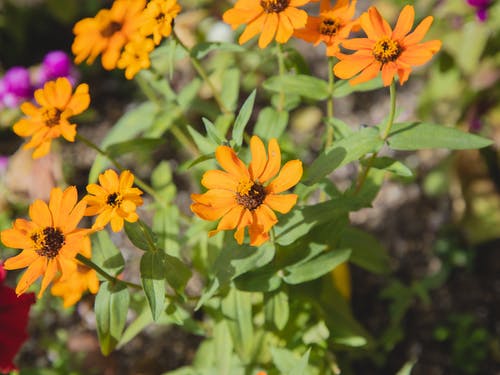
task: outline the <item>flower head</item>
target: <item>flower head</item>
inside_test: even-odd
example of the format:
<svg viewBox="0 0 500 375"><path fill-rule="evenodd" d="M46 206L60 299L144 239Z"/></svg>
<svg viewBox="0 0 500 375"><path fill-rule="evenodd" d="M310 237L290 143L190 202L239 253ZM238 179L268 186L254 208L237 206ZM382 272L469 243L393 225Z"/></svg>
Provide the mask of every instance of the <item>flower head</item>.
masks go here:
<svg viewBox="0 0 500 375"><path fill-rule="evenodd" d="M29 312L32 304L35 303L35 298L33 293L28 293L17 298L15 290L4 284L6 273L1 262L0 264L0 348L3 348L0 352L0 373L8 373L16 369L13 360L19 350L24 342L28 337L26 330L29 318Z"/></svg>
<svg viewBox="0 0 500 375"><path fill-rule="evenodd" d="M99 288L99 282L96 271L90 268L78 261L75 272L55 280L51 289L51 293L55 296L60 296L63 300L63 304L65 308L72 306L79 301L87 290L94 294L96 294ZM83 249L80 253L86 257L91 259L91 244L90 240L87 236L84 243Z"/></svg>
<svg viewBox="0 0 500 375"><path fill-rule="evenodd" d="M40 87L48 81L56 79L60 77L66 77L73 86L77 82L78 75L73 66L70 57L63 51L56 50L47 53L44 58L38 70L34 75L34 78L36 87Z"/></svg>
<svg viewBox="0 0 500 375"><path fill-rule="evenodd" d="M20 66L9 68L0 81L0 104L10 108L14 108L27 99L31 98L32 92L29 70Z"/></svg>
<svg viewBox="0 0 500 375"><path fill-rule="evenodd" d="M5 246L23 250L20 254L6 260L4 266L7 270L18 269L28 267L19 281L16 290L17 295L23 294L39 277L43 276L39 297L41 296L51 281L56 277L57 273L61 272L63 276L72 273L76 268L75 255L83 250L85 238L91 230L76 228L85 213L86 202L82 201L78 202L77 191L75 187L70 187L63 191L59 188L52 189L48 206L43 200L35 200L29 210L30 221L23 219L16 219L11 229L6 229L0 233L1 240Z"/></svg>
<svg viewBox="0 0 500 375"><path fill-rule="evenodd" d="M181 6L177 4L177 0L151 0L148 4L143 13L143 23L140 29L141 34L145 36L153 35L153 40L156 45L160 44L162 38L167 37L172 33L172 25L174 18L178 15L181 10Z"/></svg>
<svg viewBox="0 0 500 375"><path fill-rule="evenodd" d="M127 44L116 66L121 69L125 69L125 75L127 79L131 80L140 70L149 68L151 64L149 56L150 52L154 49L154 44L151 39L139 37Z"/></svg>
<svg viewBox="0 0 500 375"><path fill-rule="evenodd" d="M344 41L341 45L348 49L357 51L350 55L339 55L341 61L335 65L334 71L337 76L343 79L348 79L361 72L361 74L349 82L353 85L373 79L382 71L382 79L385 86L390 85L395 75L398 74L400 85L407 81L412 70L412 66L422 65L429 61L432 57L441 47L441 41L436 40L420 43L424 37L433 21L432 15L427 17L410 33L414 20L414 8L408 4L402 11L393 31L389 25L381 16L375 7L370 7L368 11L360 16L360 24L368 38L356 38Z"/></svg>
<svg viewBox="0 0 500 375"><path fill-rule="evenodd" d="M76 134L76 125L69 122L70 117L81 113L88 108L90 101L87 84L80 84L73 94L71 85L67 78L62 77L54 81L47 82L42 89L36 90L34 94L36 102L41 106L37 107L30 102L26 102L21 105L22 112L27 116L18 121L13 128L14 132L21 137L27 137L32 136L31 140L23 146L26 149L34 148L33 158L39 158L49 153L52 140L61 136L70 142L74 142Z"/></svg>
<svg viewBox="0 0 500 375"><path fill-rule="evenodd" d="M322 42L326 44L326 54L329 56L335 56L339 51L339 46L343 41L347 39L352 29L357 26L357 21L353 20L357 0L353 0L350 4L350 0L338 0L333 8L330 4L330 0L321 0L320 9L320 16L316 17L308 16L306 27L302 29L295 30L294 36L316 45Z"/></svg>
<svg viewBox="0 0 500 375"><path fill-rule="evenodd" d="M111 227L114 232L118 232L123 228L124 220L128 222L135 222L139 219L136 211L136 207L142 205L143 201L141 197L142 193L140 189L132 187L134 180L133 174L129 170L124 171L118 176L116 172L110 169L99 175L99 184L89 184L86 189L89 194L83 199L89 204L84 215L89 216L98 215L95 222L94 227L103 227L111 221Z"/></svg>
<svg viewBox="0 0 500 375"><path fill-rule="evenodd" d="M203 175L201 184L210 190L202 194L192 194L193 203L190 209L200 218L211 221L221 219L216 230L209 232L210 237L222 230L236 230L234 237L240 245L243 241L245 228L249 227L250 245L258 246L269 239L268 233L278 220L273 210L283 213L288 213L297 202L297 194L278 194L289 189L298 183L302 175L302 162L298 160L293 160L286 163L280 171L281 159L280 149L276 139L271 139L268 146L268 156L262 141L256 136L252 136L250 143L252 159L248 169L229 146L219 146L216 150L216 159L225 171L215 170L208 171ZM278 174L275 180L271 179Z"/></svg>
<svg viewBox="0 0 500 375"><path fill-rule="evenodd" d="M105 69L110 70L115 68L123 47L130 41L141 25L142 19L142 12L145 6L145 0L115 0L111 8L100 10L95 17L83 19L76 23L73 29L75 37L72 47L72 51L75 56L75 62L78 64L86 60L90 64L94 61L96 57L102 54L102 64Z"/></svg>
<svg viewBox="0 0 500 375"><path fill-rule="evenodd" d="M235 29L242 24L248 25L239 38L239 43L242 44L246 42L256 35L261 33L258 43L260 48L264 48L275 38L278 43L286 43L293 34L295 29L299 29L306 26L307 18L307 13L303 10L296 8L310 2L312 0L238 0L233 8L226 11L223 15L223 20Z"/></svg>
<svg viewBox="0 0 500 375"><path fill-rule="evenodd" d="M481 22L484 22L487 18L487 11L491 4L491 0L467 0L467 3L471 6L476 8L476 15L477 19Z"/></svg>

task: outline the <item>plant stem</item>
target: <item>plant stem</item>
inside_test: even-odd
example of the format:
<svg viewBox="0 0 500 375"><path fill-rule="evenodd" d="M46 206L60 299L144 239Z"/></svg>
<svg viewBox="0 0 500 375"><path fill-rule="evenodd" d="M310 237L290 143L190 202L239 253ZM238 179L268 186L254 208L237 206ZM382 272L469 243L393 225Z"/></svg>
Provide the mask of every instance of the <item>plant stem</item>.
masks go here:
<svg viewBox="0 0 500 375"><path fill-rule="evenodd" d="M280 79L281 77L282 79L285 73L284 57L282 47L280 43L276 43L277 49L278 65ZM280 91L279 96L278 111L281 112L284 110L285 98L285 94L283 88L281 88Z"/></svg>
<svg viewBox="0 0 500 375"><path fill-rule="evenodd" d="M190 50L178 36L174 30L172 30L172 36L181 47L185 50L189 57L193 66L202 79L205 81L210 88L213 94L214 98L218 105L221 111L225 114L233 114L229 109L227 109L222 100L217 89L215 87L213 83L210 79L207 73L198 59L190 53Z"/></svg>
<svg viewBox="0 0 500 375"><path fill-rule="evenodd" d="M383 133L382 138L385 142L389 135L394 122L395 115L396 109L396 85L394 79L390 86L390 110L389 115L384 132ZM359 193L365 182L369 172L378 154L379 153L375 152L368 161L368 162L359 179L354 193L357 194Z"/></svg>
<svg viewBox="0 0 500 375"><path fill-rule="evenodd" d="M79 253L76 255L76 259L88 267L94 270L110 282L114 284L121 283L129 287L136 289L142 289L141 285L121 280L111 275L105 271L99 266L90 259L86 257Z"/></svg>
<svg viewBox="0 0 500 375"><path fill-rule="evenodd" d="M77 132L76 138L84 143L89 147L108 159L115 167L121 171L124 171L126 168L113 157L99 147L87 138L78 133ZM159 203L162 204L163 200L157 195L154 189L141 179L134 175L134 181L136 185L146 192L152 197Z"/></svg>
<svg viewBox="0 0 500 375"><path fill-rule="evenodd" d="M335 79L333 72L333 66L335 62L335 57L328 57L328 80L329 96L327 100L327 118L331 121L334 115L334 99L333 95ZM334 130L332 125L327 122L327 131L325 144L325 148L331 146L334 140Z"/></svg>

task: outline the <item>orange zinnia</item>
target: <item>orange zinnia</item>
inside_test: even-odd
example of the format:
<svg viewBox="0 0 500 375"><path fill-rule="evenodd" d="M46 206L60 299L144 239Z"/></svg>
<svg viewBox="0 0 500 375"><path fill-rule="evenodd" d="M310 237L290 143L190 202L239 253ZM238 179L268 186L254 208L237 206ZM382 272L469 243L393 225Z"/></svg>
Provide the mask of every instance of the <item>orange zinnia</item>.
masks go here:
<svg viewBox="0 0 500 375"><path fill-rule="evenodd" d="M339 51L339 44L347 39L352 29L357 25L357 21L353 21L355 10L357 0L353 0L349 5L350 0L338 0L333 8L330 4L330 0L321 0L320 9L320 17L315 17L309 16L305 28L294 31L295 36L313 44L318 45L321 41L325 43L327 48L325 53L329 56L335 56Z"/></svg>
<svg viewBox="0 0 500 375"><path fill-rule="evenodd" d="M173 20L181 10L181 6L177 4L177 0L151 0L148 4L143 13L143 23L140 29L142 35L146 36L153 35L153 39L156 45L160 44L162 38L167 37L171 34Z"/></svg>
<svg viewBox="0 0 500 375"><path fill-rule="evenodd" d="M92 63L98 55L102 53L102 64L105 69L110 70L114 69L119 58L123 47L130 41L141 25L142 21L142 12L145 6L145 0L116 0L110 9L101 9L94 18L85 18L76 23L73 29L75 37L72 47L72 51L75 56L75 62L78 64L86 60L88 64Z"/></svg>
<svg viewBox="0 0 500 375"><path fill-rule="evenodd" d="M375 7L372 7L360 17L360 24L368 38L357 38L344 41L341 45L347 49L358 50L353 54L340 56L341 61L335 65L334 71L337 76L343 79L348 79L361 72L359 76L349 81L352 85L367 81L377 76L381 70L384 86L390 85L395 75L398 74L400 85L408 80L412 67L424 64L429 61L432 57L441 47L441 41L435 40L419 43L424 37L433 21L433 16L426 17L410 34L414 21L414 8L408 5L403 8L393 31L390 26L381 16Z"/></svg>
<svg viewBox="0 0 500 375"><path fill-rule="evenodd" d="M258 43L260 48L264 48L275 38L278 43L286 43L293 34L294 30L305 27L307 20L307 13L303 10L297 9L297 7L302 6L310 2L310 0L238 0L233 8L226 11L223 15L223 20L235 29L242 24L247 24L246 28L239 38L239 43L243 44L259 33L261 33Z"/></svg>
<svg viewBox="0 0 500 375"><path fill-rule="evenodd" d="M123 228L124 220L128 222L136 222L139 218L136 212L136 207L144 204L141 196L143 192L140 189L132 187L134 180L133 174L129 170L123 171L119 177L115 171L110 169L99 175L100 185L94 184L90 184L86 187L88 194L84 198L88 205L85 215L90 216L98 215L95 222L94 227L98 228L106 225L111 221L111 227L114 232L118 232Z"/></svg>
<svg viewBox="0 0 500 375"><path fill-rule="evenodd" d="M21 109L27 117L21 119L14 125L13 129L16 134L23 137L32 136L31 140L22 147L26 149L34 148L33 158L39 158L49 153L52 140L61 136L73 143L76 135L76 125L72 124L68 121L70 117L81 113L88 108L90 101L87 84L80 84L73 94L71 84L67 78L62 77L56 80L45 83L44 87L35 91L34 95L36 102L42 107L37 107L30 102L26 102L21 105Z"/></svg>
<svg viewBox="0 0 500 375"><path fill-rule="evenodd" d="M59 188L52 188L49 204L39 200L35 200L29 209L29 215L32 220L16 219L11 229L3 230L0 234L1 240L5 246L23 250L19 255L10 258L5 261L4 268L10 270L28 267L19 281L16 290L17 295L24 293L39 277L43 275L39 298L59 271L64 276L70 275L76 268L75 255L83 250L86 236L90 233L90 229L81 229L76 227L84 216L86 202L82 201L78 202L76 187L72 186L63 191Z"/></svg>
<svg viewBox="0 0 500 375"><path fill-rule="evenodd" d="M99 282L96 271L88 267L75 259L77 263L76 271L64 277L59 277L52 285L51 292L54 296L58 296L62 298L64 307L70 307L79 301L87 290L94 294L96 294L99 288ZM91 259L91 245L90 238L86 237L84 242L82 251L80 253L86 257Z"/></svg>
<svg viewBox="0 0 500 375"><path fill-rule="evenodd" d="M150 67L151 63L149 56L150 52L154 49L154 44L152 39L142 37L138 36L137 38L127 44L116 66L121 69L125 69L125 77L130 80L142 69L147 69Z"/></svg>
<svg viewBox="0 0 500 375"><path fill-rule="evenodd" d="M250 244L257 247L269 239L269 231L278 221L273 210L286 214L296 204L297 198L296 194L277 195L298 183L302 175L302 162L298 160L293 160L286 163L279 174L272 182L268 183L280 170L281 160L280 149L276 139L271 139L268 148L268 157L263 143L257 136L252 136L250 144L252 159L248 169L229 146L218 146L215 155L217 160L225 171L215 170L208 171L203 175L201 184L210 190L203 194L192 194L191 197L195 203L191 204L191 209L196 215L205 220L217 220L221 218L216 230L209 232L209 237L223 230L231 230L237 228L234 237L240 245L243 241L245 228L249 227Z"/></svg>

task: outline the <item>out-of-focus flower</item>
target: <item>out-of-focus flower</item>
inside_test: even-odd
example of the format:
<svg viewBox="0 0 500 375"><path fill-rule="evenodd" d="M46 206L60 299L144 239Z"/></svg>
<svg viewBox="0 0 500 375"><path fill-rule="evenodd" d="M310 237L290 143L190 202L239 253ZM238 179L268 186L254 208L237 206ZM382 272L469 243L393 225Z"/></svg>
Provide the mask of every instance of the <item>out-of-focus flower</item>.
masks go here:
<svg viewBox="0 0 500 375"><path fill-rule="evenodd" d="M98 215L93 227L103 227L111 221L111 227L114 232L118 232L123 228L124 220L128 222L135 222L139 219L135 208L143 204L141 196L143 192L139 189L133 187L134 177L132 173L128 170L124 171L118 176L114 170L109 169L99 175L99 184L89 184L86 189L89 194L83 198L89 204L84 215L89 216Z"/></svg>
<svg viewBox="0 0 500 375"><path fill-rule="evenodd" d="M260 48L264 48L274 39L279 43L286 43L293 34L295 29L299 29L306 26L307 18L307 13L303 10L297 8L311 2L311 0L264 0L260 1L242 0L238 0L233 8L226 11L223 15L223 20L235 29L239 26L243 24L247 25L244 31L240 36L239 40L239 44L243 44L255 36L260 33L258 44Z"/></svg>
<svg viewBox="0 0 500 375"><path fill-rule="evenodd" d="M76 124L72 124L68 121L70 117L81 113L88 108L90 101L87 84L80 84L73 94L71 84L65 77L56 80L47 82L42 89L36 90L34 94L36 102L42 107L37 107L30 102L26 102L21 105L22 112L27 116L21 119L14 125L13 129L16 134L22 137L32 137L30 141L23 146L24 149L34 148L33 158L38 158L43 156L50 152L51 140L61 136L73 143L76 135Z"/></svg>
<svg viewBox="0 0 500 375"><path fill-rule="evenodd" d="M70 82L74 86L77 81L78 75L73 66L70 57L65 52L56 50L57 51L52 51L46 54L41 64L36 72L34 81L36 82L36 86L39 87L43 86L47 81L54 80L60 77L66 77Z"/></svg>
<svg viewBox="0 0 500 375"><path fill-rule="evenodd" d="M177 4L177 0L153 0L148 3L146 8L143 12L143 23L140 29L141 35L146 36L153 35L153 40L156 45L160 44L162 38L168 37L171 33L173 20L178 15L181 10L181 6Z"/></svg>
<svg viewBox="0 0 500 375"><path fill-rule="evenodd" d="M467 3L471 6L476 8L476 14L477 18L480 22L484 22L487 18L487 11L490 6L492 1L490 0L467 0Z"/></svg>
<svg viewBox="0 0 500 375"><path fill-rule="evenodd" d="M348 38L351 31L358 23L353 20L357 0L353 0L349 5L350 0L338 0L333 7L330 4L330 0L322 0L320 6L320 17L308 16L307 23L304 29L296 29L293 35L317 46L320 42L326 43L326 55L333 56L339 52L339 46L344 40Z"/></svg>
<svg viewBox="0 0 500 375"><path fill-rule="evenodd" d="M111 70L115 68L123 48L133 37L137 32L142 23L142 12L145 6L145 0L115 0L111 8L100 10L95 17L83 19L76 23L73 29L75 37L72 47L72 51L75 56L75 62L78 64L84 61L90 64L94 61L96 57L102 54L101 60L103 67L107 70Z"/></svg>
<svg viewBox="0 0 500 375"><path fill-rule="evenodd" d="M16 219L12 228L4 230L0 233L0 238L4 245L16 249L22 249L21 253L6 260L3 268L10 270L28 267L20 279L16 288L16 294L21 295L41 276L43 276L41 287L38 295L39 299L51 281L55 278L57 273L61 272L63 278L76 271L75 255L84 250L85 238L92 230L76 228L83 217L86 207L86 201L78 201L77 189L73 186L63 191L59 188L52 189L49 204L41 200L36 200L30 205L29 214L32 221L21 219Z"/></svg>
<svg viewBox="0 0 500 375"><path fill-rule="evenodd" d="M148 69L151 64L149 56L150 52L154 50L154 44L152 39L139 37L127 44L120 58L117 63L117 67L121 69L125 69L125 77L130 80L142 69Z"/></svg>
<svg viewBox="0 0 500 375"><path fill-rule="evenodd" d="M32 304L35 303L35 297L33 293L28 293L18 297L13 289L4 284L6 273L2 264L0 261L0 355L0 373L8 373L17 369L13 360L21 347L28 337L26 329L28 324L29 312Z"/></svg>
<svg viewBox="0 0 500 375"><path fill-rule="evenodd" d="M224 170L209 170L203 175L201 184L210 190L202 194L192 194L191 197L194 202L191 206L191 210L202 219L213 221L220 219L217 229L209 232L209 237L223 230L236 230L234 237L239 244L243 243L245 228L249 227L250 244L257 247L269 239L269 231L278 221L274 211L287 214L295 204L298 198L296 194L279 194L298 184L303 172L301 160L293 160L286 163L280 171L281 161L280 147L274 138L269 141L267 156L263 142L256 136L252 136L250 143L252 160L248 168L237 156L232 148L225 146L218 146L215 154L217 160ZM274 180L268 183L277 173L278 175Z"/></svg>
<svg viewBox="0 0 500 375"><path fill-rule="evenodd" d="M60 277L55 280L51 289L51 293L55 296L60 296L63 300L63 304L66 308L74 305L81 299L83 294L88 290L93 294L96 294L99 288L99 282L96 271L90 268L78 261L76 271L68 275L64 278ZM88 258L91 258L91 245L90 238L86 237L84 242L84 246L81 252L81 254Z"/></svg>
<svg viewBox="0 0 500 375"><path fill-rule="evenodd" d="M350 39L343 42L341 46L357 52L349 55L339 54L340 62L335 65L334 72L339 78L348 79L360 73L356 78L349 80L352 85L368 81L374 78L381 72L384 86L390 85L397 73L401 85L407 81L414 65L418 66L427 63L441 47L441 40L434 40L422 43L421 42L433 21L432 15L427 17L411 32L415 15L413 6L408 5L403 8L400 14L394 30L380 14L376 8L372 7L360 17L360 24L367 37Z"/></svg>
<svg viewBox="0 0 500 375"><path fill-rule="evenodd" d="M7 71L0 81L0 106L3 105L10 108L14 108L24 101L31 98L32 94L32 88L30 80L30 75L29 70L23 67L17 66L9 69Z"/></svg>

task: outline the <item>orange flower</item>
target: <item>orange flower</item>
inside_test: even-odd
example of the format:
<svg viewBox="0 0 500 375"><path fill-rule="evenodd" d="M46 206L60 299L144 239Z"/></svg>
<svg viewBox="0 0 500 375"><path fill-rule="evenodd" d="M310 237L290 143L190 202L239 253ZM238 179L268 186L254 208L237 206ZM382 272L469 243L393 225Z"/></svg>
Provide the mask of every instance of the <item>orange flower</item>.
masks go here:
<svg viewBox="0 0 500 375"><path fill-rule="evenodd" d="M73 185L63 192L60 188L52 188L49 204L39 200L34 201L29 210L29 215L32 220L16 219L11 229L3 230L0 234L1 240L5 246L23 250L19 255L10 258L5 261L4 268L10 270L28 267L19 281L16 290L17 295L23 294L39 277L43 276L39 297L40 298L47 287L59 271L64 277L74 272L76 268L75 255L84 250L83 247L90 230L77 228L85 212L86 202L82 201L78 202L77 191Z"/></svg>
<svg viewBox="0 0 500 375"><path fill-rule="evenodd" d="M279 174L272 182L268 183L280 170L281 158L280 149L276 139L271 139L268 148L268 157L263 143L257 136L252 136L250 144L252 159L248 169L229 146L218 146L215 154L217 160L225 171L215 170L208 171L203 175L201 184L210 190L203 194L192 194L191 197L195 203L191 204L191 209L196 215L205 220L217 220L221 218L216 230L209 232L209 237L223 230L231 230L237 228L234 237L240 245L243 241L245 228L249 226L250 244L257 247L269 239L269 231L278 221L273 210L286 214L296 203L298 195L292 194L277 195L298 183L302 175L302 162L298 160L293 160L286 163Z"/></svg>
<svg viewBox="0 0 500 375"><path fill-rule="evenodd" d="M327 47L326 52L327 56L335 56L339 51L339 44L347 39L352 29L356 27L358 22L353 20L357 0L353 0L350 5L348 0L338 0L333 8L330 4L330 0L321 0L320 9L320 17L315 17L309 16L305 28L294 31L295 36L315 45L318 45L321 41L325 43Z"/></svg>
<svg viewBox="0 0 500 375"><path fill-rule="evenodd" d="M78 64L86 60L88 64L92 63L98 55L102 53L102 64L105 69L110 70L115 68L123 47L130 41L141 25L142 21L142 12L145 6L145 0L115 0L111 9L101 9L94 18L86 18L76 23L73 29L75 37L72 47L72 51L75 56L75 62Z"/></svg>
<svg viewBox="0 0 500 375"><path fill-rule="evenodd" d="M149 68L151 64L149 54L154 48L153 39L138 37L127 44L116 66L121 69L125 69L125 75L127 79L131 80L140 70Z"/></svg>
<svg viewBox="0 0 500 375"><path fill-rule="evenodd" d="M256 35L261 33L258 43L260 48L264 48L275 38L278 43L286 43L293 34L294 30L305 27L307 20L307 13L303 10L297 9L297 7L302 6L310 2L310 0L238 0L233 8L226 11L223 15L223 20L235 29L240 25L247 24L246 28L239 38L239 43L242 44L246 42Z"/></svg>
<svg viewBox="0 0 500 375"><path fill-rule="evenodd" d="M181 6L177 4L177 0L153 0L148 3L146 10L145 8L143 15L144 20L140 30L142 35L146 36L153 35L153 39L156 45L160 44L163 37L168 37L171 33L173 20L181 10Z"/></svg>
<svg viewBox="0 0 500 375"><path fill-rule="evenodd" d="M433 16L426 17L410 34L414 21L414 8L408 4L402 11L393 31L389 25L381 16L375 7L372 7L360 17L361 26L368 38L357 38L345 41L341 44L347 49L356 50L354 54L340 56L341 61L335 65L334 71L337 76L343 79L348 79L361 72L359 76L349 81L352 85L373 79L381 70L384 86L390 85L395 75L398 74L400 85L408 80L412 67L424 64L429 61L432 57L441 47L441 41L437 40L420 43L424 37L433 21Z"/></svg>
<svg viewBox="0 0 500 375"><path fill-rule="evenodd" d="M143 193L140 189L132 187L134 180L133 174L127 170L122 172L119 177L115 171L107 169L104 173L99 175L99 179L100 185L94 184L89 184L86 189L89 194L83 198L89 204L84 215L89 216L98 215L93 228L100 228L111 222L111 227L114 232L118 232L123 228L124 220L131 222L135 222L139 219L136 212L136 207L142 205L144 200L139 196Z"/></svg>
<svg viewBox="0 0 500 375"><path fill-rule="evenodd" d="M77 265L75 272L70 274L65 277L59 277L53 284L51 291L53 295L63 298L63 304L66 308L74 305L81 299L83 294L88 290L93 294L96 294L99 288L99 282L96 271L86 266L80 262L76 261ZM86 237L84 242L82 251L80 253L86 257L91 259L91 245L90 238Z"/></svg>
<svg viewBox="0 0 500 375"><path fill-rule="evenodd" d="M14 125L13 129L16 134L23 137L27 137L32 136L31 140L22 148L26 149L34 148L33 158L39 158L49 153L52 140L61 136L73 143L76 135L76 125L72 124L68 121L70 117L81 113L88 108L90 101L87 84L80 84L73 94L71 85L68 79L63 77L56 80L45 83L44 87L35 91L34 95L36 102L42 107L37 107L30 102L26 102L21 105L21 109L27 117L21 119Z"/></svg>

